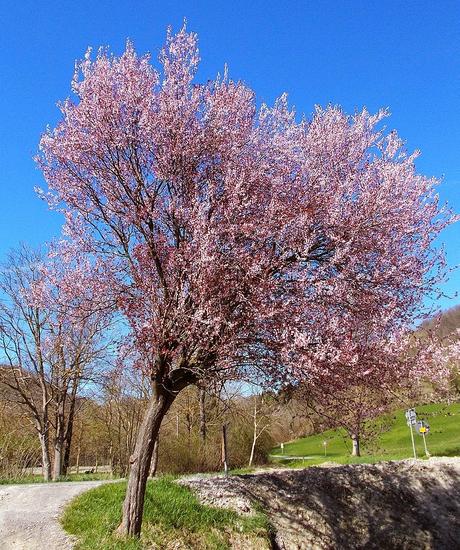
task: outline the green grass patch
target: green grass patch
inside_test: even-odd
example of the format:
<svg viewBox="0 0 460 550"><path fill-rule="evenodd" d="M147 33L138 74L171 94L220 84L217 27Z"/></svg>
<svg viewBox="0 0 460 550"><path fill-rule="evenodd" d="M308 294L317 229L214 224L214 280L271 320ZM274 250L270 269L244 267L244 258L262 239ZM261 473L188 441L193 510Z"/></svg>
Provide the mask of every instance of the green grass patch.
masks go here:
<svg viewBox="0 0 460 550"><path fill-rule="evenodd" d="M65 530L79 539L76 548L80 550L117 549L170 548L178 549L187 548L212 550L229 549L235 541L239 542L241 548L269 548L269 523L263 514L259 512L253 516L243 517L232 511L201 505L189 489L175 483L172 477L163 477L157 480L148 482L145 501L143 528L140 540L119 540L114 533L121 520L121 510L127 483L121 482L105 485L89 491L76 498L66 509L62 521Z"/></svg>
<svg viewBox="0 0 460 550"><path fill-rule="evenodd" d="M369 443L364 440L361 444L362 457L351 457L351 442L342 429L331 430L293 441L284 445L284 459L273 459L273 463L294 467L303 467L320 464L326 462L334 462L345 464L365 463L409 458L413 456L410 432L404 414L406 410L400 409L384 418L391 426L389 430L382 433ZM460 456L460 402L449 405L433 404L416 407L418 419L428 421L430 428L430 432L426 437L429 452L434 456ZM424 458L423 437L414 433L417 454L419 458ZM272 450L272 455L282 455L281 447L277 447ZM303 459L293 459L289 457L306 457ZM327 441L326 454L323 441Z"/></svg>

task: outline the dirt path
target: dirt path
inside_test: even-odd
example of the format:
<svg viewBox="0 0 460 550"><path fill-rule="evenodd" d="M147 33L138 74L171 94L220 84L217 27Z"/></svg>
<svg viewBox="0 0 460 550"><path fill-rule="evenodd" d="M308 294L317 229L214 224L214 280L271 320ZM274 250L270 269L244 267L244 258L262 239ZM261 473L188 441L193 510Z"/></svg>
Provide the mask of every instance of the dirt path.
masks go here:
<svg viewBox="0 0 460 550"><path fill-rule="evenodd" d="M106 482L100 481L87 481L85 482L68 482L44 484L12 485L0 485L0 550L63 550L72 548L72 543L59 524L59 517L65 504L78 494Z"/></svg>
<svg viewBox="0 0 460 550"><path fill-rule="evenodd" d="M460 458L433 458L427 461L408 460L404 461L333 467L315 467L299 470L282 470L239 476L190 479L182 481L197 492L201 501L208 504L232 508L242 513L250 513L254 503L258 504L267 514L276 532L275 548L286 550L382 550L460 550Z"/></svg>

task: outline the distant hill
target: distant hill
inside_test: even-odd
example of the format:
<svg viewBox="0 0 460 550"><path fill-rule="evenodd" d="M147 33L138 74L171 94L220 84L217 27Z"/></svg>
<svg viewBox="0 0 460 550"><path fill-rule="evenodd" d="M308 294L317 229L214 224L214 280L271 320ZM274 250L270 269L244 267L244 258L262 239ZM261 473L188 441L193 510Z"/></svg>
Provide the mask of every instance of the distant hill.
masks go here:
<svg viewBox="0 0 460 550"><path fill-rule="evenodd" d="M434 329L436 334L442 338L445 338L451 336L457 337L455 334L458 328L460 330L460 304L443 311L438 317L425 321L420 327L426 330Z"/></svg>

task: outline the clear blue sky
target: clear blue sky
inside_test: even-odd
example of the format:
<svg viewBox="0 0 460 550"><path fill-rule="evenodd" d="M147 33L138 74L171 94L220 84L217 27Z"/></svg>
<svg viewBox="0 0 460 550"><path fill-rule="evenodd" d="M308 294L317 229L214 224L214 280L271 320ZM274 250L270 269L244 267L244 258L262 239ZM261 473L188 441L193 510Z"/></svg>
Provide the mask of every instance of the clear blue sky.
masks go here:
<svg viewBox="0 0 460 550"><path fill-rule="evenodd" d="M185 16L189 28L199 33L202 63L198 79L213 77L227 62L233 79L242 79L255 89L260 101L271 102L285 90L298 111L311 114L314 104L339 103L349 112L366 105L371 112L382 106L389 107L393 114L387 125L398 130L410 149L421 148L422 154L417 167L422 173L444 178L439 190L442 201L447 201L460 213L460 2L439 0L331 1L307 0L300 1L240 0L220 2L206 0L170 1L47 0L2 2L0 42L0 261L7 250L21 242L39 244L59 234L61 220L34 196L33 186L42 184L42 179L32 160L41 133L47 124L54 125L59 117L55 102L68 96L75 59L81 58L88 46L108 45L119 54L129 36L139 52L150 51L155 57L163 42L167 24L179 29ZM449 265L460 264L460 222L444 233ZM444 288L451 295L460 289L460 275L458 271ZM460 302L460 296L440 301L443 308Z"/></svg>

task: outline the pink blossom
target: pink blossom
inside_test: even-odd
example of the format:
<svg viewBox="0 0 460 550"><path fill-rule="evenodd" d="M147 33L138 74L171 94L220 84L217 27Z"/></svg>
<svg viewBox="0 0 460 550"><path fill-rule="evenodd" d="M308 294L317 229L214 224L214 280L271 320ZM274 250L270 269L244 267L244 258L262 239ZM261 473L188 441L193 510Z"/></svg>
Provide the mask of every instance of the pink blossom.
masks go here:
<svg viewBox="0 0 460 550"><path fill-rule="evenodd" d="M187 368L193 379L211 380L260 376L277 383L299 379L332 388L353 381L375 379L376 384L397 380L401 372L397 358L406 339L405 332L420 312L423 297L435 288L444 270L443 254L433 246L441 230L454 219L438 202L435 180L416 173L415 154L406 153L396 132L386 134L378 125L389 114L384 109L373 115L364 110L348 117L338 106L316 107L312 119L298 121L284 94L273 105L257 109L254 92L241 82L232 81L226 74L202 85L193 83L199 60L196 35L183 28L175 37L169 32L160 57L161 71L152 68L149 56L138 56L130 42L121 58L101 49L94 60L89 50L77 69L73 84L74 98L61 103L62 121L42 136L38 161L49 187L42 197L65 214L64 241L89 259L79 267L92 275L89 291L124 314L131 330L129 340L141 366L160 380L177 368ZM85 297L88 288L77 278L65 288Z"/></svg>

